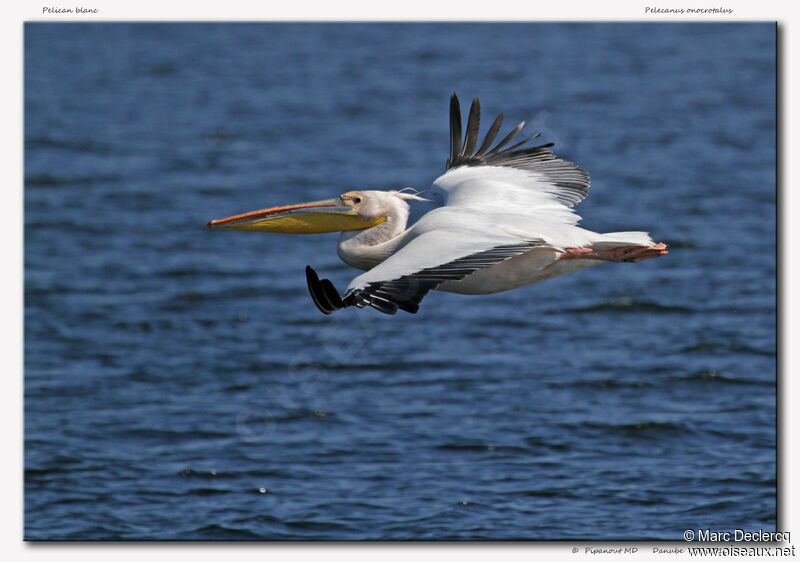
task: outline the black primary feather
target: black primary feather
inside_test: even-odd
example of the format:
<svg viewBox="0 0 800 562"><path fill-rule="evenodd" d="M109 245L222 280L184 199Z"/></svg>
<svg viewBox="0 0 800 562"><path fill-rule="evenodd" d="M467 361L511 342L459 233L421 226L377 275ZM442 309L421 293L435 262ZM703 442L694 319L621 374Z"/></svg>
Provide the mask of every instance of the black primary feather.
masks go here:
<svg viewBox="0 0 800 562"><path fill-rule="evenodd" d="M450 168L453 162L456 162L459 157L459 153L461 145L461 131L462 129L461 122L460 103L454 91L451 96L450 109L450 157L448 160L447 167Z"/></svg>
<svg viewBox="0 0 800 562"><path fill-rule="evenodd" d="M525 124L525 121L521 122L505 137L493 148L486 154L487 157L495 154L499 152L501 148L509 142L521 131Z"/></svg>
<svg viewBox="0 0 800 562"><path fill-rule="evenodd" d="M479 156L483 154L489 147L496 137L503 122L504 114L500 113L497 117L487 133L481 145L475 153L474 156Z"/></svg>
<svg viewBox="0 0 800 562"><path fill-rule="evenodd" d="M310 266L306 266L306 273L308 288L314 302L318 309L326 315L346 306L341 299L332 283L327 279L320 280L315 271Z"/></svg>
<svg viewBox="0 0 800 562"><path fill-rule="evenodd" d="M478 136L480 125L480 103L477 97L473 99L468 118L466 135L465 137L464 146L461 151L460 156L472 154L477 144Z"/></svg>

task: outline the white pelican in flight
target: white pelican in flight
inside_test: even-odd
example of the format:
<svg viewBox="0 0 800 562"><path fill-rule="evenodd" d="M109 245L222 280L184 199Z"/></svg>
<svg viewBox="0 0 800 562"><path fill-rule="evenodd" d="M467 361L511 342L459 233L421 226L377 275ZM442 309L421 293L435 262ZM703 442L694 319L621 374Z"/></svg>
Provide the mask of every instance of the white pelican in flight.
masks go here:
<svg viewBox="0 0 800 562"><path fill-rule="evenodd" d="M341 231L337 251L342 261L366 272L354 278L342 297L327 278L321 280L310 266L306 268L308 287L315 304L325 315L347 306L370 306L384 313L393 314L399 309L415 314L421 301L431 289L464 294L490 294L517 288L605 262L634 262L667 254L667 244L654 244L647 232L596 233L577 226L580 218L572 208L586 197L590 182L588 174L574 163L559 158L549 149L553 144L521 147L539 134L505 148L524 125L523 121L492 148L504 116L499 114L479 146L480 106L477 97L472 102L463 143L459 100L453 92L450 105L450 154L445 173L435 180L431 191L443 203L408 228L409 200L424 200L418 195L404 191L351 190L333 199L264 209L208 222L208 228L289 233L320 233Z"/></svg>

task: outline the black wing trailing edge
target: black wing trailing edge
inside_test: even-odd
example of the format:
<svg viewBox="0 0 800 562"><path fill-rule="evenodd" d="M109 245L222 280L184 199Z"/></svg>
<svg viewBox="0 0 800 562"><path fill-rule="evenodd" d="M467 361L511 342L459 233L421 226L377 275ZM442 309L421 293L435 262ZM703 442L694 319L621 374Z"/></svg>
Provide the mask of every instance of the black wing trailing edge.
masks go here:
<svg viewBox="0 0 800 562"><path fill-rule="evenodd" d="M477 97L473 99L469 114L463 145L461 137L462 131L461 112L458 98L454 92L451 96L450 107L450 157L447 161L447 170L463 166L502 166L523 169L540 173L555 185L563 189L557 196L561 203L571 207L583 200L587 196L590 183L589 174L574 163L558 158L549 148L555 145L550 143L524 148L519 147L538 137L541 133L535 134L508 148L503 149L522 129L526 123L522 122L490 150L489 148L497 136L503 121L503 113L496 118L479 147L476 151L480 125L480 103Z"/></svg>
<svg viewBox="0 0 800 562"><path fill-rule="evenodd" d="M328 278L320 280L316 273L309 265L306 269L308 287L316 306L325 314L329 314L336 310L349 306L365 307L370 306L386 314L394 314L400 309L410 313L416 313L422 300L428 292L446 281L459 281L477 270L490 267L543 244L543 240L530 240L518 244L504 245L464 257L442 265L424 269L409 275L390 280L373 283L362 289L349 290L342 299Z"/></svg>

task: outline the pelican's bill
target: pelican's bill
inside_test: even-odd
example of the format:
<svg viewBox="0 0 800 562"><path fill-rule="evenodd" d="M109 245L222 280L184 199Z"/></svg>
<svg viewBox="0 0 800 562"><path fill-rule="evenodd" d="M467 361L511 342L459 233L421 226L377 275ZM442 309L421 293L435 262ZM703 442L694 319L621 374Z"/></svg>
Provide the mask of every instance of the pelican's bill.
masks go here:
<svg viewBox="0 0 800 562"><path fill-rule="evenodd" d="M250 212L222 219L210 221L206 227L233 230L303 234L325 233L365 229L385 222L386 216L371 221L363 219L354 208L346 204L339 198L334 199L276 207Z"/></svg>

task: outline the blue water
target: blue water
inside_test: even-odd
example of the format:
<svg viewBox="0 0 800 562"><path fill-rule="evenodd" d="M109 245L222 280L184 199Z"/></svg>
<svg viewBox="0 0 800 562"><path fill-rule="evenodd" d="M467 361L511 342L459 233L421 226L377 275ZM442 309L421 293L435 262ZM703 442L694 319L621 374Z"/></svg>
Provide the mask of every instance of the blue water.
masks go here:
<svg viewBox="0 0 800 562"><path fill-rule="evenodd" d="M685 528L775 530L776 518L775 26L770 24L261 25L28 24L25 28L25 538L44 539L680 539ZM336 235L300 236L204 230L207 220L278 204L326 198L357 188L427 187L443 170L448 150L448 97L453 89L467 102L480 95L487 122L502 110L510 123L523 119L593 176L591 195L578 209L593 231L646 230L672 246L669 256L636 264L609 264L506 293L476 297L431 292L416 315L348 309L326 318L316 310L305 287L304 266L310 264L342 289L356 273L335 257Z"/></svg>

